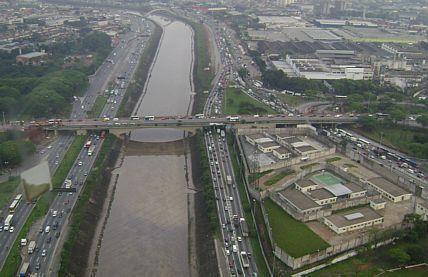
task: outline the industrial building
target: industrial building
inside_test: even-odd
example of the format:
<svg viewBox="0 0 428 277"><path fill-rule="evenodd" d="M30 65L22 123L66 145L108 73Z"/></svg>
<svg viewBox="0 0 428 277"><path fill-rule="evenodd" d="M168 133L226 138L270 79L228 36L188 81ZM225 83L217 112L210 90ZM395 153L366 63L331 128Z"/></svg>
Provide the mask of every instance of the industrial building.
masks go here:
<svg viewBox="0 0 428 277"><path fill-rule="evenodd" d="M16 56L16 63L22 64L25 65L38 65L46 61L47 55L46 53L42 52L32 52L30 53L24 54Z"/></svg>

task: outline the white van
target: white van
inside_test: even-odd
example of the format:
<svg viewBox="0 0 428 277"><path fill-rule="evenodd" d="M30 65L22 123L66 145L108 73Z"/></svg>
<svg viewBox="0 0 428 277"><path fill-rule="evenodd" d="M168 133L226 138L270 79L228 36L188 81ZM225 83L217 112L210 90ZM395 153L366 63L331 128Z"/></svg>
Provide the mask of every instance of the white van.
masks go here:
<svg viewBox="0 0 428 277"><path fill-rule="evenodd" d="M49 233L50 231L50 226L48 226L50 225L46 226L45 231L45 233Z"/></svg>
<svg viewBox="0 0 428 277"><path fill-rule="evenodd" d="M238 250L237 245L234 244L232 247L234 253L237 253Z"/></svg>

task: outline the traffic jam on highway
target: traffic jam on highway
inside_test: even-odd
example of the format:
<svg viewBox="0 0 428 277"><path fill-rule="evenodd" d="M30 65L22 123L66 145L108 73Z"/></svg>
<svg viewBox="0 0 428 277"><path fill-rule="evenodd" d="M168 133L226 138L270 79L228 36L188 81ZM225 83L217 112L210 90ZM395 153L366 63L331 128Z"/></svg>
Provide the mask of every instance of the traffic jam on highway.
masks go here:
<svg viewBox="0 0 428 277"><path fill-rule="evenodd" d="M227 146L225 135L225 131L218 128L217 129L208 131L205 134L206 148L207 146L212 179L215 192L215 197L217 204L218 214L221 226L221 232L224 244L223 254L225 255L231 275L241 274L252 276L257 272L256 266L251 257L251 250L250 241L248 237L248 227L245 219L238 189L235 180L232 165Z"/></svg>
<svg viewBox="0 0 428 277"><path fill-rule="evenodd" d="M60 248L61 234L73 207L78 200L78 196L95 161L105 136L105 132L94 132L88 136L86 141L61 188L52 203L49 211L42 223L38 233L29 238L21 238L21 247L27 247L25 252L28 256L22 265L20 273L38 272L40 276L46 276L53 270L52 265L55 256ZM125 34L120 42L94 75L90 77L90 85L82 101L75 99L75 104L69 120L83 120L87 112L91 110L100 91L104 91L109 79L115 78L114 86L108 91L110 94L109 99L103 109L101 115L114 117L123 98L124 94L135 71L143 49L152 31L153 25L137 16L132 16L131 31ZM10 213L1 226L0 241L0 252L1 266L3 265L11 247L34 206L35 202L24 204L20 202L16 204L13 214L9 209ZM52 176L67 150L73 141L74 135L60 135L52 144L39 152L41 158L47 157ZM44 124L58 124L63 120L51 119Z"/></svg>

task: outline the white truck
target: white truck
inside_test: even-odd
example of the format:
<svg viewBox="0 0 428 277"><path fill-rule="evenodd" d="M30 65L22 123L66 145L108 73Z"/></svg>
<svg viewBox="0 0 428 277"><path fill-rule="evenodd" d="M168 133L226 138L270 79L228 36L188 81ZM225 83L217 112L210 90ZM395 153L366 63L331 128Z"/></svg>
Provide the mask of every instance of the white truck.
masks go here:
<svg viewBox="0 0 428 277"><path fill-rule="evenodd" d="M68 178L65 182L65 188L67 189L71 188L72 184L72 181L69 179Z"/></svg>
<svg viewBox="0 0 428 277"><path fill-rule="evenodd" d="M28 254L32 254L34 251L36 246L36 242L34 241L30 241L28 248Z"/></svg>
<svg viewBox="0 0 428 277"><path fill-rule="evenodd" d="M241 251L240 256L242 264L242 265L244 268L248 268L249 266L249 260L248 255L245 251Z"/></svg>
<svg viewBox="0 0 428 277"><path fill-rule="evenodd" d="M8 231L10 226L12 225L13 215L14 214L9 214L6 218L4 222L4 230L7 231Z"/></svg>
<svg viewBox="0 0 428 277"><path fill-rule="evenodd" d="M232 185L233 181L232 182L232 177L229 175L226 176L226 181L228 185Z"/></svg>
<svg viewBox="0 0 428 277"><path fill-rule="evenodd" d="M94 151L96 146L95 145L91 145L88 150L88 156L92 156L92 155Z"/></svg>

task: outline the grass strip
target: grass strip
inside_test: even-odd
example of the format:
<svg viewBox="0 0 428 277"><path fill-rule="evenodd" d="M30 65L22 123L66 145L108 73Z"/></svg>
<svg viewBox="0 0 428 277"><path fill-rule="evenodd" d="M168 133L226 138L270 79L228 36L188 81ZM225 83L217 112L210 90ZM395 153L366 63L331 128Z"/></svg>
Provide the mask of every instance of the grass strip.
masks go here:
<svg viewBox="0 0 428 277"><path fill-rule="evenodd" d="M341 160L341 157L331 157L333 158L329 158L325 160L327 163L331 163Z"/></svg>
<svg viewBox="0 0 428 277"><path fill-rule="evenodd" d="M0 209L7 205L11 199L14 193L20 182L20 178L19 177L15 177L11 176L13 177L9 177L8 181L7 181L0 183Z"/></svg>
<svg viewBox="0 0 428 277"><path fill-rule="evenodd" d="M276 174L270 178L264 183L266 186L270 186L275 184L285 177L290 175L294 173L295 173L295 171L290 169L287 169L282 171L277 174Z"/></svg>
<svg viewBox="0 0 428 277"><path fill-rule="evenodd" d="M272 236L278 246L285 251L292 257L300 257L329 247L329 244L316 234L305 224L293 218L280 207L270 199L264 200L264 206L268 214L269 222L272 229Z"/></svg>
<svg viewBox="0 0 428 277"><path fill-rule="evenodd" d="M256 260L257 267L261 276L269 276L269 271L267 267L266 263L264 259L261 246L257 236L255 223L251 214L251 210L252 206L246 192L244 181L241 174L241 167L238 161L237 157L238 157L233 144L234 139L232 134L228 133L228 145L236 182L237 184L244 212L244 217L247 223L249 230L249 236L253 253L253 256Z"/></svg>
<svg viewBox="0 0 428 277"><path fill-rule="evenodd" d="M34 208L27 219L13 244L8 256L7 257L4 265L0 273L0 276L16 276L16 274L22 261L20 254L20 239L27 237L29 231L33 223L37 220L45 216L49 209L51 203L55 197L56 193L49 191L41 196L36 203ZM52 178L52 183L54 187L60 187L64 181L79 153L85 140L85 136L76 136L72 144L68 150Z"/></svg>
<svg viewBox="0 0 428 277"><path fill-rule="evenodd" d="M97 97L93 107L87 114L88 117L90 118L94 118L99 117L104 107L107 102L107 97L103 95L102 95L97 96Z"/></svg>
<svg viewBox="0 0 428 277"><path fill-rule="evenodd" d="M95 163L91 171L86 180L84 187L72 212L70 221L71 221L69 232L61 253L61 263L59 272L59 276L68 276L67 272L71 272L69 268L70 267L71 259L72 249L76 242L80 229L81 224L84 217L87 205L95 187L101 180L106 169L108 160L107 157L116 139L114 135L109 134L104 141Z"/></svg>
<svg viewBox="0 0 428 277"><path fill-rule="evenodd" d="M315 163L311 163L306 165L301 166L300 168L303 170L310 168L314 166L316 166L320 164L316 162Z"/></svg>

